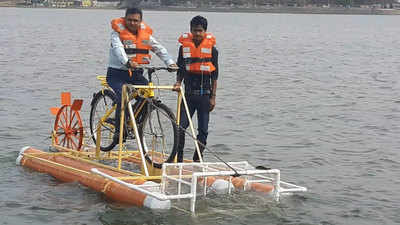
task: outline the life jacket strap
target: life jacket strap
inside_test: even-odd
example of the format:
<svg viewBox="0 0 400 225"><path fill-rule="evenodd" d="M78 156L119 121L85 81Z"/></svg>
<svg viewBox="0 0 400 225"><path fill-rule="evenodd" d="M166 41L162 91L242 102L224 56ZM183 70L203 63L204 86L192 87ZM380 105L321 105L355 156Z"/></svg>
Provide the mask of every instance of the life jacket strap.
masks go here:
<svg viewBox="0 0 400 225"><path fill-rule="evenodd" d="M212 62L212 58L204 58L194 57L190 57L188 58L184 58L184 62L186 65L189 64L197 63Z"/></svg>
<svg viewBox="0 0 400 225"><path fill-rule="evenodd" d="M126 54L149 54L149 50L147 49L140 49L132 48L129 48L125 49Z"/></svg>

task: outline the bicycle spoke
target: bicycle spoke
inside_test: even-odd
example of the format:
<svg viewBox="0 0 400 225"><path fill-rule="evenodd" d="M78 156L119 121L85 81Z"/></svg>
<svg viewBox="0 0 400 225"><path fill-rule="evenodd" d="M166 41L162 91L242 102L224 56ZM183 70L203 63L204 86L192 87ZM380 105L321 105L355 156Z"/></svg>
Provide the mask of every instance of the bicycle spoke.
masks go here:
<svg viewBox="0 0 400 225"><path fill-rule="evenodd" d="M61 142L63 143L60 145L64 146L65 144L66 139L66 135L64 135L64 137Z"/></svg>
<svg viewBox="0 0 400 225"><path fill-rule="evenodd" d="M108 90L104 90L97 93L94 97L92 103L92 107L90 113L90 129L94 143L96 143L98 132L100 132L100 149L103 151L108 151L112 149L117 143L117 141L114 141L112 137L114 136L115 129L114 125L115 111L114 109L111 113L109 111L113 109L115 102L115 94ZM108 117L104 118L105 113L110 113ZM105 120L99 124L99 122L103 119Z"/></svg>
<svg viewBox="0 0 400 225"><path fill-rule="evenodd" d="M71 108L70 121L69 126L71 127L72 122L75 117L76 112L72 111L72 110Z"/></svg>
<svg viewBox="0 0 400 225"><path fill-rule="evenodd" d="M67 147L70 148L72 147L71 140L68 136L67 138Z"/></svg>
<svg viewBox="0 0 400 225"><path fill-rule="evenodd" d="M174 158L176 154L177 132L177 128L175 124L170 121L175 119L170 109L166 106L157 102L154 103L150 103L153 104L147 108L148 110L145 115L142 123L141 128L140 134L144 145L149 145L150 149L145 154L146 160L151 163L157 168L161 168L164 162L171 162ZM154 110L158 110L155 113Z"/></svg>
<svg viewBox="0 0 400 225"><path fill-rule="evenodd" d="M61 127L57 127L56 134L63 135L61 134L65 134L64 128L63 130Z"/></svg>
<svg viewBox="0 0 400 225"><path fill-rule="evenodd" d="M61 123L61 127L64 129L66 129L66 126L63 122L62 118L59 118L59 123ZM57 123L57 125L58 125L58 124Z"/></svg>
<svg viewBox="0 0 400 225"><path fill-rule="evenodd" d="M148 118L149 126L151 134L155 133L154 132L153 129L154 131L152 123L152 109L149 109L149 113L148 111L149 115L148 117L149 119Z"/></svg>
<svg viewBox="0 0 400 225"><path fill-rule="evenodd" d="M67 126L68 122L68 117L67 119L68 116L66 114L66 108L68 107L65 107L62 113L65 123L65 128L69 127Z"/></svg>
<svg viewBox="0 0 400 225"><path fill-rule="evenodd" d="M66 147L68 143L68 138L66 134L63 138L62 142L60 142L60 145L64 147Z"/></svg>
<svg viewBox="0 0 400 225"><path fill-rule="evenodd" d="M71 126L71 129L76 129L77 124L78 126L79 121L74 121L76 122L72 125L74 126Z"/></svg>
<svg viewBox="0 0 400 225"><path fill-rule="evenodd" d="M76 148L77 150L78 147L75 143L73 139L72 138L72 137L69 138L71 142L71 147Z"/></svg>
<svg viewBox="0 0 400 225"><path fill-rule="evenodd" d="M164 154L166 149L165 142L165 138L163 126L161 121L160 114L159 110L157 108L156 112L157 110L157 119L158 121L161 134L162 148L162 153Z"/></svg>
<svg viewBox="0 0 400 225"><path fill-rule="evenodd" d="M156 109L157 114L157 118L159 125L162 136L164 134L162 125L160 117L159 111L160 110Z"/></svg>

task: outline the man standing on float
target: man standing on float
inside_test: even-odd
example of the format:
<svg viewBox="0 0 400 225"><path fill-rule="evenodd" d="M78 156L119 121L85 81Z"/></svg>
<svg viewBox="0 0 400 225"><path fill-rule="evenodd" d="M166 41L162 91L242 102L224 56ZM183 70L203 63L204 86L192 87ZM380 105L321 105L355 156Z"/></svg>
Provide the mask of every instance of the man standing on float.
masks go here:
<svg viewBox="0 0 400 225"><path fill-rule="evenodd" d="M198 129L197 141L202 144L199 144L201 156L206 144L208 133L209 115L216 105L216 96L218 73L218 52L215 46L216 42L215 38L212 34L207 32L207 19L201 16L195 16L190 23L190 33L184 33L179 39L180 45L177 63L179 67L177 74L177 80L174 86L175 91L179 89L183 80L185 87L185 96L186 97L191 118L196 110L197 111ZM183 150L185 142L185 131L180 129L178 152L178 162L183 162ZM185 112L185 110L181 110L180 121L181 128L185 129L189 126L189 122ZM193 156L193 161L199 162L200 158L196 150ZM181 108L184 109L182 104Z"/></svg>
<svg viewBox="0 0 400 225"><path fill-rule="evenodd" d="M151 59L150 50L154 52L171 70L177 69L176 65L167 51L152 35L152 29L142 21L143 14L141 9L135 8L128 8L125 13L125 17L118 18L111 21L112 30L111 35L111 46L109 56L109 64L107 72L107 82L116 94L117 107L116 112L115 130L114 139L118 139L119 137L122 86L128 83L138 85L147 85L148 81L143 75L143 69L134 69L143 64L149 64Z"/></svg>

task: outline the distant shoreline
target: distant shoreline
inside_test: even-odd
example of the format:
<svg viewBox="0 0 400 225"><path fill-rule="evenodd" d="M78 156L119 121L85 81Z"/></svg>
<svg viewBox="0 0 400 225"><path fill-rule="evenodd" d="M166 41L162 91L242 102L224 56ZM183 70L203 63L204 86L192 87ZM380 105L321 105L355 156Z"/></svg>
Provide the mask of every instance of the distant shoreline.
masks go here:
<svg viewBox="0 0 400 225"><path fill-rule="evenodd" d="M365 8L333 8L311 7L282 7L260 8L197 8L163 7L159 7L155 8L143 8L144 10L165 11L181 11L210 12L214 12L237 13L271 13L294 14L329 14L352 15L400 15L400 9L387 9Z"/></svg>
<svg viewBox="0 0 400 225"><path fill-rule="evenodd" d="M288 14L326 14L349 15L400 15L400 9L392 9L370 8L334 8L312 7L281 7L259 8L231 8L227 7L223 8L198 8L176 7L143 7L144 10L157 11L179 11L192 12L190 11L199 12L211 12L234 13L265 13ZM15 7L20 8L25 6L15 4L15 2L7 1L0 1L0 7ZM71 9L119 9L116 7L65 7ZM51 7L37 6L39 7L25 7L28 8L53 8ZM58 7L53 9L59 9Z"/></svg>

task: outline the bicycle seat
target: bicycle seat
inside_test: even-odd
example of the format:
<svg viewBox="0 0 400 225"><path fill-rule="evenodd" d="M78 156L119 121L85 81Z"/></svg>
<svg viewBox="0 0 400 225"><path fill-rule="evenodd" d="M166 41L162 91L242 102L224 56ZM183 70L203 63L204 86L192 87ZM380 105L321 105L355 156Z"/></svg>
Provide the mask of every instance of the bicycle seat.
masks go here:
<svg viewBox="0 0 400 225"><path fill-rule="evenodd" d="M106 76L104 75L98 75L96 78L100 81L102 86L106 87L110 87L109 86L106 80Z"/></svg>

